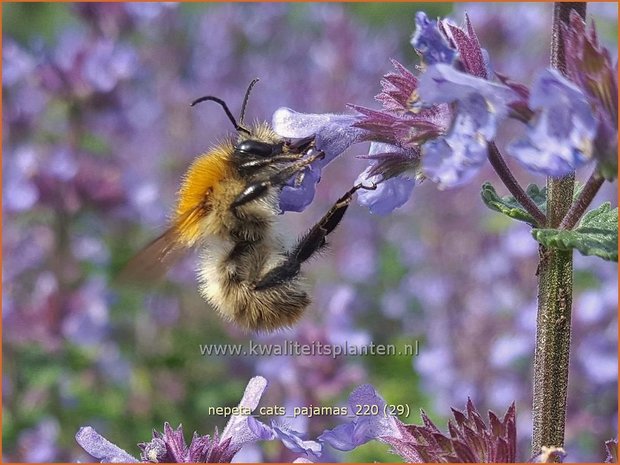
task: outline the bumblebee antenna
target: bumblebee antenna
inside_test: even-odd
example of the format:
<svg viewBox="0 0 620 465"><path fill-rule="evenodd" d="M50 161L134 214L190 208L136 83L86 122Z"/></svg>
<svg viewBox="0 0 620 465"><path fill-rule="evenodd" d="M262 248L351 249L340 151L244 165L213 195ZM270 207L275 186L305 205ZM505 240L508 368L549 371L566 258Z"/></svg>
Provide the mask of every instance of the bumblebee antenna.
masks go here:
<svg viewBox="0 0 620 465"><path fill-rule="evenodd" d="M251 81L246 91L241 110L241 112L239 120L240 124L243 124L246 108L249 98L251 91L254 86L259 80L260 79L256 78Z"/></svg>
<svg viewBox="0 0 620 465"><path fill-rule="evenodd" d="M249 130L238 124L228 107L226 103L221 99L214 96L204 96L193 101L190 106L194 107L196 105L205 101L213 101L217 103L222 107L230 121L238 132L244 132L250 134Z"/></svg>

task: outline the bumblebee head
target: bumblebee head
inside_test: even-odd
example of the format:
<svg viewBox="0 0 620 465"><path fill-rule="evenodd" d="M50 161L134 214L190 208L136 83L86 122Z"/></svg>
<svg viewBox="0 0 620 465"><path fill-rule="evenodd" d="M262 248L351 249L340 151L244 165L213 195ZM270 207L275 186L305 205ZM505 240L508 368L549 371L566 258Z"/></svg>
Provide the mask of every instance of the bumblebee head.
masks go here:
<svg viewBox="0 0 620 465"><path fill-rule="evenodd" d="M253 79L249 85L246 91L241 110L241 112L238 122L235 118L225 102L220 98L213 96L205 96L194 100L190 105L193 106L205 101L213 101L220 105L233 125L239 136L237 141L234 145L234 153L237 158L242 159L264 159L271 158L283 153L303 153L310 145L313 138L307 138L299 140L284 140L279 136L266 124L259 124L252 128L248 128L243 125L245 113L250 94L252 89L259 79Z"/></svg>

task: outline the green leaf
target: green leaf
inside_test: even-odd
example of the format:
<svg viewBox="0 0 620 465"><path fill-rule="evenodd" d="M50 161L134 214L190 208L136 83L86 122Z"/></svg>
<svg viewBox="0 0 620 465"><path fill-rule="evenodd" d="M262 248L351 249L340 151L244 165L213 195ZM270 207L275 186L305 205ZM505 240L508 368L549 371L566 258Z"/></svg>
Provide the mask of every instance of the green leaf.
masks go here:
<svg viewBox="0 0 620 465"><path fill-rule="evenodd" d="M544 229L533 229L532 233L535 239L546 247L564 250L576 249L584 255L591 255L612 261L618 261L618 208L612 209L610 202L606 202L596 209L585 214L577 228L570 230Z"/></svg>
<svg viewBox="0 0 620 465"><path fill-rule="evenodd" d="M501 213L511 218L528 223L532 225L536 223L534 219L517 201L514 197L510 196L501 197L497 193L495 189L490 182L485 182L481 188L481 192L482 200L488 208ZM525 191L544 214L546 212L547 192L546 187L540 188L534 184L530 184Z"/></svg>

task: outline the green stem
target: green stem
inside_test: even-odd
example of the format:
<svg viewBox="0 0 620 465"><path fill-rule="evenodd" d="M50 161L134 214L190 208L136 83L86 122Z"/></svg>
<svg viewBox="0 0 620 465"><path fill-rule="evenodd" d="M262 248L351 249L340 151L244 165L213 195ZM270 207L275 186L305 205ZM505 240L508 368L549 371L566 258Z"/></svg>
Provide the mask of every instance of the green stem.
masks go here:
<svg viewBox="0 0 620 465"><path fill-rule="evenodd" d="M566 404L569 368L571 317L573 282L573 268L572 251L562 251L540 246L539 254L540 258L538 270L538 304L537 327L534 368L533 419L533 438L532 442L533 454L538 454L543 446L563 447L566 415ZM546 227L557 228L572 204L574 185L574 173L561 179L547 178L548 197ZM585 19L586 3L561 3L554 3L553 28L551 58L552 66L564 73L566 68L564 49L560 34L562 23L568 25L570 10L574 9Z"/></svg>

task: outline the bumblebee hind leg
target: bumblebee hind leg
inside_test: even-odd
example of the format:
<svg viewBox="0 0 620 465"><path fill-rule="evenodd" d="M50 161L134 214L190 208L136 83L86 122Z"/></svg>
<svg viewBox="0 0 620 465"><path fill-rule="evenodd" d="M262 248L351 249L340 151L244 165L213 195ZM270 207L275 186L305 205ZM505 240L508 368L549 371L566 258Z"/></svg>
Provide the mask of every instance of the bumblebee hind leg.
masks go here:
<svg viewBox="0 0 620 465"><path fill-rule="evenodd" d="M266 289L283 283L292 279L297 276L300 270L301 264L326 245L326 238L339 224L352 200L354 193L362 188L372 190L376 189L376 185L368 186L357 184L342 196L321 219L318 223L314 226L301 238L293 249L287 253L285 261L276 267L272 269L256 283L255 289L260 290Z"/></svg>

